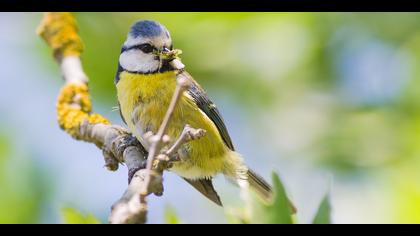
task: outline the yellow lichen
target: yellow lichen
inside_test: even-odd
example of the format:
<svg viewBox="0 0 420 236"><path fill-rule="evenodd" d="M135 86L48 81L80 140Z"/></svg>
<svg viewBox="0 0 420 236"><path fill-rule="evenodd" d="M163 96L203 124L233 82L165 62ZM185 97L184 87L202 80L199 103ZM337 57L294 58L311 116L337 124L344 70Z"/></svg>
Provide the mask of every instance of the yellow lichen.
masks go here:
<svg viewBox="0 0 420 236"><path fill-rule="evenodd" d="M92 107L91 102L89 98L88 88L86 84L79 83L81 84L68 84L63 87L60 92L57 102L57 110L58 122L61 128L71 135L74 139L80 139L80 126L82 122L86 120L92 124L100 123L105 124L111 124L108 120L99 114L90 114Z"/></svg>
<svg viewBox="0 0 420 236"><path fill-rule="evenodd" d="M77 28L75 19L71 13L48 12L50 13L45 13L43 20L37 30L37 32L47 43L53 50L54 55L56 59L60 60L66 56L80 56L83 50L83 45L80 37L77 32Z"/></svg>
<svg viewBox="0 0 420 236"><path fill-rule="evenodd" d="M101 123L106 124L110 124L108 120L99 114L91 114L92 106L89 96L88 85L82 82L80 83L67 83L61 90L57 102L57 117L60 127L70 134L73 138L80 139L82 138L80 134L80 127L83 121L87 120L91 124ZM79 57L83 50L83 45L77 31L76 21L72 14L67 12L50 12L45 14L40 26L38 27L37 32L47 43L53 50L55 58L60 62L64 57L71 56L75 56Z"/></svg>

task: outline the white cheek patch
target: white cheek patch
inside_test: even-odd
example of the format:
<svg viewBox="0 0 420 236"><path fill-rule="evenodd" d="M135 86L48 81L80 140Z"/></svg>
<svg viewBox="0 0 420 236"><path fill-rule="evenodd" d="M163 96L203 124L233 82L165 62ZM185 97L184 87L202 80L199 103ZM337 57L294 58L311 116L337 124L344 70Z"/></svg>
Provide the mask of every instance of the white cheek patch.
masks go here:
<svg viewBox="0 0 420 236"><path fill-rule="evenodd" d="M133 50L126 51L121 54L119 60L120 64L122 68L128 71L135 72L145 73L157 71L159 67L159 61L155 59L155 55L151 54L146 54L137 49L133 49Z"/></svg>

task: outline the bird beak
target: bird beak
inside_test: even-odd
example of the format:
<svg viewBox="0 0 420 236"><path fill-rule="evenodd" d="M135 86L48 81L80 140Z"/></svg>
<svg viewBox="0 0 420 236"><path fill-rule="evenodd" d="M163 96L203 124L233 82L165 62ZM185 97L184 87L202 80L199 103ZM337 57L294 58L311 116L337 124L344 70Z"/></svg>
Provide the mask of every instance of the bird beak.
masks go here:
<svg viewBox="0 0 420 236"><path fill-rule="evenodd" d="M173 60L174 59L169 59L168 56L171 52L171 50L165 47L163 47L161 52L160 54L160 58L163 59L164 64L165 63L167 63Z"/></svg>
<svg viewBox="0 0 420 236"><path fill-rule="evenodd" d="M155 55L156 55L156 59L159 60L163 60L161 59L166 60L164 59L163 59L165 54L169 53L171 51L168 48L164 47L162 49L157 51Z"/></svg>
<svg viewBox="0 0 420 236"><path fill-rule="evenodd" d="M160 63L159 70L161 70L161 68L171 68L170 63L173 59L168 58L168 54L172 51L165 47L163 47L158 54L157 58L158 56Z"/></svg>

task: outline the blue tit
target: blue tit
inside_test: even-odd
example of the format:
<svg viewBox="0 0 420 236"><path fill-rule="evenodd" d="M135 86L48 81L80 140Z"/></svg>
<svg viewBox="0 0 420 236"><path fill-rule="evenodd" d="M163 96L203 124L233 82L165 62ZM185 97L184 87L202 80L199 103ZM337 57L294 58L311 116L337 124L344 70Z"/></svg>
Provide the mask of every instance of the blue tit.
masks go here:
<svg viewBox="0 0 420 236"><path fill-rule="evenodd" d="M149 146L144 140L144 134L150 131L154 133L157 132L167 110L176 86L176 72L171 66L168 60L162 58L160 52L166 52L174 49L169 31L162 25L155 21L137 21L132 27L123 45L119 59L118 69L115 80L121 115L128 127L144 147ZM167 134L174 139L180 135L185 125L206 130L206 135L201 138L184 144L178 151L181 161L175 163L170 170L183 178L204 195L218 205L223 205L212 183L212 178L218 174L223 174L229 179L239 183L244 180L249 184L250 188L265 199L271 199L272 189L266 181L246 166L242 157L235 149L232 141L220 112L200 85L195 81L191 81L192 86L184 93L175 110L170 124L167 130Z"/></svg>

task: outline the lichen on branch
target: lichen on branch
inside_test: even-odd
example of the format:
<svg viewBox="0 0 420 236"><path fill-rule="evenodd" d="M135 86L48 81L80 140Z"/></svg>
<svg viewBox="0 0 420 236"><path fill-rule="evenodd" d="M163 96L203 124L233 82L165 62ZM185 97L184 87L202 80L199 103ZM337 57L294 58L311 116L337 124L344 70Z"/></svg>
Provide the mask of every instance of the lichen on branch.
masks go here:
<svg viewBox="0 0 420 236"><path fill-rule="evenodd" d="M89 97L88 88L86 84L66 84L61 90L58 97L56 106L57 112L57 116L58 122L60 127L68 133L74 138L78 140L83 139L83 135L81 135L80 131L80 127L83 121L87 120L91 124L96 124L100 123L109 125L110 123L106 118L99 114L95 113L91 113L92 109L92 105Z"/></svg>
<svg viewBox="0 0 420 236"><path fill-rule="evenodd" d="M40 25L37 30L37 32L47 43L51 47L53 51L54 56L57 60L61 60L63 57L70 56L80 56L83 51L83 46L82 41L78 34L78 30L74 16L70 13L63 12L63 13L54 12L46 13Z"/></svg>

